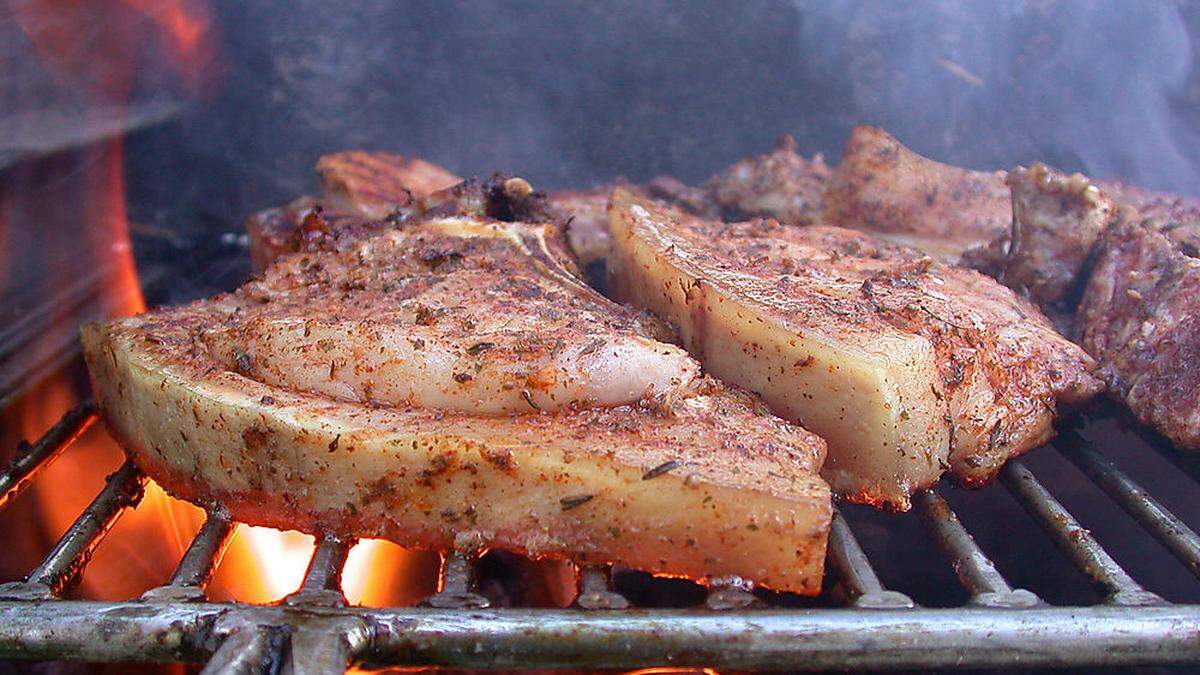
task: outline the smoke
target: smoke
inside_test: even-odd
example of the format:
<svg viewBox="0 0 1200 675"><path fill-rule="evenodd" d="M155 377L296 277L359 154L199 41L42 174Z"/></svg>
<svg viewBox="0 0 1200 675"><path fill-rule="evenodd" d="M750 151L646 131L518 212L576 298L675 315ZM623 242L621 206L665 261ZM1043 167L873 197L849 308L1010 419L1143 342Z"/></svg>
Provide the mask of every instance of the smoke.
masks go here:
<svg viewBox="0 0 1200 675"><path fill-rule="evenodd" d="M386 0L298 0L284 4L213 0L210 7L226 71L216 96L188 107L177 122L140 134L130 142L130 178L135 214L177 231L194 224L198 239L213 231L236 233L248 212L289 200L314 187L312 167L320 154L352 147L419 155L464 175L517 172L543 188L583 187L621 176L640 182L665 173L696 183L744 156L767 151L779 134L791 133L804 153L837 154L854 124L879 124L929 157L994 170L1040 159L1064 169L1126 179L1157 188L1199 194L1200 83L1193 72L1192 36L1200 25L1200 3L931 0L901 3L836 0L749 0L703 3L638 2L566 3L549 0L481 0L460 6L429 0L400 4Z"/></svg>
<svg viewBox="0 0 1200 675"><path fill-rule="evenodd" d="M1154 188L1200 194L1200 139L1196 131L1197 92L1189 79L1193 74L1193 45L1184 11L1197 13L1185 3L1138 1L994 2L939 0L899 3L863 3L846 0L797 1L803 20L800 39L814 79L847 83L851 96L845 117L884 127L920 151L943 160L987 168L1002 168L1039 159L1098 177L1122 178Z"/></svg>

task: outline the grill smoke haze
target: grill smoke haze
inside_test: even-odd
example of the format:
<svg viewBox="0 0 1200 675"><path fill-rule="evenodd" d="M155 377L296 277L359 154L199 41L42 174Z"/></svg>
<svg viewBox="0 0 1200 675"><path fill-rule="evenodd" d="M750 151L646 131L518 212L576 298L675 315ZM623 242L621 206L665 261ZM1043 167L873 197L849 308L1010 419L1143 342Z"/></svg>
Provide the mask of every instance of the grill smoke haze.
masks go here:
<svg viewBox="0 0 1200 675"><path fill-rule="evenodd" d="M917 149L943 160L986 168L1002 168L1039 159L1101 178L1120 178L1155 188L1197 194L1200 143L1196 131L1196 91L1189 79L1193 70L1193 35L1189 35L1185 3L1120 1L1080 2L964 2L866 3L837 1L796 3L805 19L801 33L817 81L849 80L852 107L862 122L882 126Z"/></svg>

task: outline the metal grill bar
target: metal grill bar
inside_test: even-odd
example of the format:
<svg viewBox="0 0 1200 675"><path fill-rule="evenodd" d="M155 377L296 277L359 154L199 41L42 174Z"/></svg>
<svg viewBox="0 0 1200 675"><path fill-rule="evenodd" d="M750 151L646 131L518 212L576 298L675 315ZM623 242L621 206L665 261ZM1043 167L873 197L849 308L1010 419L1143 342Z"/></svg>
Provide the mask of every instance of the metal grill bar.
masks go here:
<svg viewBox="0 0 1200 675"><path fill-rule="evenodd" d="M224 509L218 508L208 512L206 520L188 548L167 584L147 591L142 598L148 600L172 600L185 601L202 600L205 596L204 588L220 560L232 536L233 524L228 513Z"/></svg>
<svg viewBox="0 0 1200 675"><path fill-rule="evenodd" d="M1001 481L1022 506L1038 523L1060 549L1092 582L1107 603L1121 605L1151 605L1165 603L1160 597L1144 589L1108 554L1094 537L1066 510L1019 460L1010 460L1000 471Z"/></svg>
<svg viewBox="0 0 1200 675"><path fill-rule="evenodd" d="M356 542L352 539L343 539L328 534L319 538L300 589L285 599L288 604L307 604L337 606L345 605L346 601L341 588L341 575L350 550Z"/></svg>
<svg viewBox="0 0 1200 675"><path fill-rule="evenodd" d="M385 663L402 659L408 664L503 668L623 668L657 665L773 670L962 667L1012 666L1143 663L1187 655L1200 656L1194 625L1187 625L1187 613L1171 607L1140 608L1096 607L1093 621L1081 622L1075 609L1051 608L1021 610L978 608L972 610L916 609L909 611L865 611L842 609L779 612L774 610L722 613L687 611L621 614L605 612L540 612L528 610L462 612L382 613L375 616L376 633L369 658ZM1151 654L1146 654L1146 636L1166 631Z"/></svg>
<svg viewBox="0 0 1200 675"><path fill-rule="evenodd" d="M906 609L914 607L915 603L906 595L885 589L840 511L834 508L828 545L827 561L837 576L851 605L861 609Z"/></svg>
<svg viewBox="0 0 1200 675"><path fill-rule="evenodd" d="M455 551L441 552L441 560L439 572L439 591L425 600L423 603L431 607L449 609L453 608L458 609L485 608L490 606L490 600L474 591L474 576L473 561L465 554Z"/></svg>
<svg viewBox="0 0 1200 675"><path fill-rule="evenodd" d="M1072 462L1196 575L1200 577L1200 537L1190 528L1108 460L1090 448L1076 434L1066 434L1056 445L1060 452Z"/></svg>
<svg viewBox="0 0 1200 675"><path fill-rule="evenodd" d="M705 607L710 610L719 611L742 610L754 607L760 607L765 604L751 592L734 584L717 580L713 583L706 596Z"/></svg>
<svg viewBox="0 0 1200 675"><path fill-rule="evenodd" d="M994 564L980 548L945 500L932 489L915 495L915 502L922 519L938 546L949 559L959 579L972 596L972 604L983 606L1006 607L1030 607L1039 603L1037 596L1023 589L1014 590L996 568Z"/></svg>
<svg viewBox="0 0 1200 675"><path fill-rule="evenodd" d="M625 609L630 606L628 599L613 590L611 566L594 566L588 565L581 568L579 572L579 590L575 603L580 609L597 610Z"/></svg>
<svg viewBox="0 0 1200 675"><path fill-rule="evenodd" d="M58 454L86 431L97 418L96 406L93 402L87 401L67 412L63 417L32 445L23 444L18 447L16 456L5 471L0 474L0 508L4 507L13 499L18 496L37 474L49 465Z"/></svg>
<svg viewBox="0 0 1200 675"><path fill-rule="evenodd" d="M344 672L353 657L365 647L369 636L365 622L358 617L343 616L336 619L315 625L306 622L295 625L289 637L290 649L286 650L289 672L309 674ZM325 534L319 539L300 589L285 600L285 604L292 606L341 608L347 604L341 588L341 577L349 552L356 541Z"/></svg>
<svg viewBox="0 0 1200 675"><path fill-rule="evenodd" d="M169 585L183 587L202 587L206 585L223 554L232 536L233 524L228 513L221 509L215 509L208 512L206 520L170 579Z"/></svg>
<svg viewBox="0 0 1200 675"><path fill-rule="evenodd" d="M296 626L291 636L291 646L287 671L298 674L313 675L323 674L338 675L344 672L351 662L363 654L369 645L371 636L367 622L359 616L345 616L323 621L303 622Z"/></svg>
<svg viewBox="0 0 1200 675"><path fill-rule="evenodd" d="M274 666L280 663L284 645L284 635L281 631L265 627L255 627L247 626L236 631L225 638L201 671L202 675L248 675L274 672Z"/></svg>
<svg viewBox="0 0 1200 675"><path fill-rule="evenodd" d="M87 508L74 522L39 566L32 571L27 578L27 583L45 587L50 593L57 594L80 574L94 548L115 523L125 510L136 505L142 498L146 478L131 462L127 462L108 477L105 487Z"/></svg>
<svg viewBox="0 0 1200 675"><path fill-rule="evenodd" d="M246 625L272 626L286 621L336 633L345 615L370 624L370 640L362 645L360 660L366 664L444 665L471 668L627 668L645 665L705 666L733 669L852 669L885 666L896 668L1019 666L1023 667L1140 665L1200 660L1194 608L1100 606L1081 613L1078 608L1041 607L1018 611L985 607L971 610L921 608L900 612L837 609L719 613L693 610L622 613L573 610L458 610L345 608L337 615L284 607L231 606L212 603L181 604L167 612L154 604L64 601L52 603L0 602L0 657L44 658L119 661L135 656L148 661L195 661L205 659L204 639L211 627L234 614ZM96 616L104 615L107 640L96 640ZM250 656L263 657L271 652L269 641ZM230 659L222 663L270 663L266 660Z"/></svg>

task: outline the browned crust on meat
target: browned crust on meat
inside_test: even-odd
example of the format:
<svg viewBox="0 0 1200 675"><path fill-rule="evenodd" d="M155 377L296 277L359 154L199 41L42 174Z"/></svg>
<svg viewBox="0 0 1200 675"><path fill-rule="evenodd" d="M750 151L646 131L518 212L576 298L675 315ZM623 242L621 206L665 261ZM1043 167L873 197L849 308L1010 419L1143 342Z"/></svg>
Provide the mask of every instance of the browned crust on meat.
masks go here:
<svg viewBox="0 0 1200 675"><path fill-rule="evenodd" d="M1011 221L1011 198L1002 172L980 172L940 163L917 154L881 129L870 127L855 127L846 145L841 162L833 172L823 202L824 223L868 232L913 245L954 261L968 248L986 244L1007 234Z"/></svg>
<svg viewBox="0 0 1200 675"><path fill-rule="evenodd" d="M938 380L903 383L914 398L932 394L945 409L942 425L950 430L949 472L969 486L990 482L1006 460L1048 441L1059 404L1078 404L1099 393L1104 385L1094 374L1095 362L1081 349L1056 333L1037 309L1005 287L973 271L941 263L920 252L849 230L818 226L796 228L765 220L726 224L705 221L618 190L613 199L615 217L627 218L655 239L660 264L670 264L716 289L714 300L746 306L751 321L784 327L794 335L817 336L861 355L887 352L887 345L919 338L932 348ZM674 289L633 290L630 295L656 311L675 311ZM707 336L697 327L684 342L705 360ZM757 343L745 350L743 366L760 357L770 357L771 345ZM765 397L778 410L793 404L788 392ZM739 368L718 370L709 362L712 372L739 383ZM858 453L859 447L831 447L831 462L841 453ZM848 498L873 502L882 501L878 494L855 493ZM805 424L829 438L832 432L805 416ZM689 299L709 296L687 290L691 311L703 311ZM638 262L625 266L638 279ZM885 499L903 507L903 499L890 497Z"/></svg>
<svg viewBox="0 0 1200 675"><path fill-rule="evenodd" d="M756 217L772 217L788 225L810 225L818 222L822 208L822 201L831 173L820 154L807 159L797 153L795 140L789 135L783 135L771 153L739 161L709 180L705 187L712 200L732 219L744 219ZM690 209L699 215L706 215L702 210Z"/></svg>
<svg viewBox="0 0 1200 675"><path fill-rule="evenodd" d="M448 188L462 181L460 177L437 165L418 158L382 152L347 151L321 156L316 166L323 189L323 197L332 208L356 212L368 218L381 219L397 208L409 206L414 198L423 198L439 190Z"/></svg>
<svg viewBox="0 0 1200 675"><path fill-rule="evenodd" d="M459 300L481 310L548 325L554 310L574 321L587 312L610 329L639 334L649 321L594 294L558 266L551 248L537 249L537 241L553 241L553 227L451 219L376 235L349 249L334 248L287 256L240 291L83 330L85 353L103 416L134 460L181 498L225 503L239 520L259 524L390 538L405 546L445 549L463 542L582 562L614 562L657 573L707 579L735 574L769 587L810 594L818 592L830 507L828 489L816 475L825 453L820 438L771 416L752 398L708 379L694 380L684 389L618 406L567 405L552 412L532 405L518 413L487 414L375 401L367 390L324 395L271 383L262 360L245 350L228 355L212 348L213 332L244 327L255 312L308 311L318 322L362 315L367 321L394 322L394 305L438 275L508 270ZM464 307L416 308L415 324L448 323L452 339L465 341L474 334ZM480 359L526 358L562 348L533 333L528 355L508 354L498 335L493 348L467 354ZM295 338L288 353L294 360L321 358ZM361 339L345 348L372 350L383 342ZM647 480L647 473L670 462L675 468ZM529 286L536 274L546 275L544 287ZM413 242L407 254L389 246Z"/></svg>
<svg viewBox="0 0 1200 675"><path fill-rule="evenodd" d="M1011 235L998 240L990 246L971 250L964 255L964 263L988 274L1027 297L1045 310L1058 313L1069 312L1078 299L1083 280L1082 276L1095 244L1111 219L1112 204L1096 185L1080 174L1065 175L1038 162L1028 168L1018 168L1009 172L1007 182L1012 192L1013 213Z"/></svg>
<svg viewBox="0 0 1200 675"><path fill-rule="evenodd" d="M1102 238L1084 296L1078 310L1077 321L1081 329L1081 344L1100 361L1101 371L1115 394L1120 395L1139 420L1153 426L1180 448L1200 450L1200 316L1196 303L1200 293L1200 262L1189 242L1200 230L1200 219L1164 222L1161 211L1150 210L1150 218L1135 208L1123 208Z"/></svg>

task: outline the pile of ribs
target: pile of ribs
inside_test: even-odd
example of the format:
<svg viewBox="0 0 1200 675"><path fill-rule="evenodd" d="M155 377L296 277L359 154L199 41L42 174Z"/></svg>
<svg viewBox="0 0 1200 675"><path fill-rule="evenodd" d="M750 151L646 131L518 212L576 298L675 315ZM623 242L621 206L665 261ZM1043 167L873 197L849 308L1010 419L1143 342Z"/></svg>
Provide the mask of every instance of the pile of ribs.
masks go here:
<svg viewBox="0 0 1200 675"><path fill-rule="evenodd" d="M987 485L1007 460L1048 442L1058 417L1106 391L1181 448L1200 448L1200 320L1192 309L1199 285L1200 202L1034 166L993 174L944 165L912 152L880 129L855 128L838 165L801 156L790 138L695 187L666 176L641 185L620 181L583 190L542 192L516 175L467 180L424 160L379 152L343 152L318 161L319 193L254 215L247 221L256 276L230 293L84 328L84 350L105 421L139 466L174 495L199 503L221 503L246 523L389 539L413 548L477 552L493 548L581 563L610 563L706 583L732 579L800 595L820 592L833 497L905 511L913 495L948 475L963 486Z"/></svg>

